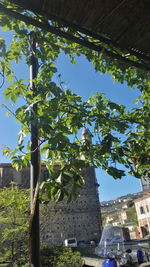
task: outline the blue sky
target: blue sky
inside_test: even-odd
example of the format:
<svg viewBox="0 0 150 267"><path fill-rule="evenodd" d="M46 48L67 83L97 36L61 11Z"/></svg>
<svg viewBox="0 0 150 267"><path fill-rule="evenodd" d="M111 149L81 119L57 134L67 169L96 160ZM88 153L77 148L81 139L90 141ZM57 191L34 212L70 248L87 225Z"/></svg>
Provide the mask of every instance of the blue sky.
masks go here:
<svg viewBox="0 0 150 267"><path fill-rule="evenodd" d="M97 91L105 94L107 98L119 104L123 104L129 109L134 106L133 100L137 98L139 94L139 89L134 89L128 88L126 83L122 84L113 82L111 76L107 74L103 74L98 72L95 72L94 68L91 63L87 61L84 57L79 57L77 60L77 64L75 65L70 64L69 60L66 55L61 55L58 61L58 69L61 74L63 79L68 87L75 91L77 94L82 95L84 100L88 98L91 93L95 95ZM96 174L98 182L100 185L99 190L100 196L100 200L103 201L114 199L120 196L125 195L129 193L135 193L141 191L140 180L129 175L126 176L120 180L115 180L105 172L99 169L96 169Z"/></svg>
<svg viewBox="0 0 150 267"><path fill-rule="evenodd" d="M95 95L97 91L105 94L107 98L119 104L124 104L128 109L132 108L134 104L132 102L139 94L138 89L128 89L126 83L122 84L113 82L110 75L106 74L96 73L92 64L87 61L84 57L77 58L77 65L72 65L69 59L66 55L62 54L59 58L57 62L58 71L61 75L66 87L71 89L79 95L83 96L83 100L87 99L91 93ZM103 171L97 168L96 173L98 182L100 185L99 189L100 195L100 200L102 201L114 199L120 196L141 191L140 182L139 180L129 175L128 175L120 180L115 180ZM15 121L14 116L7 117L5 116L6 110L0 106L0 123L1 127L0 136L0 162L8 162L8 159L4 158L1 152L4 145L9 145L15 147L17 136L19 129L19 125ZM23 61L17 69L17 77L20 77L28 79L29 77L29 71ZM6 103L3 97L2 88L0 94L0 104L4 104ZM11 110L15 109L11 102L6 104L11 108ZM4 34L9 44L9 37L7 33Z"/></svg>

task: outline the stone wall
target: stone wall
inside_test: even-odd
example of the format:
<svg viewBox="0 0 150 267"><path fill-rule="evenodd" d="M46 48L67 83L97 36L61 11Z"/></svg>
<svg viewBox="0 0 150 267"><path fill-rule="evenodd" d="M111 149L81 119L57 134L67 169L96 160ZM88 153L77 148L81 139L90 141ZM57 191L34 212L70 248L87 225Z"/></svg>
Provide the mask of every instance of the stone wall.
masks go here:
<svg viewBox="0 0 150 267"><path fill-rule="evenodd" d="M74 201L68 204L65 200L57 204L52 202L46 205L42 205L40 212L41 216L40 217L41 240L50 244L56 243L58 244L63 243L64 240L68 238L76 237L78 241L84 240L85 241L96 240L94 241L99 242L101 231L100 205L99 203L98 186L95 175L95 171L92 167L87 166L84 171L84 175L85 183L82 189L81 189L79 197ZM28 188L30 184L29 180L30 172L29 168L26 168L19 172L12 168L10 164L0 164L0 187L9 186L10 181L14 181L19 185L24 188ZM48 173L45 166L42 166L41 171L41 180L48 178Z"/></svg>

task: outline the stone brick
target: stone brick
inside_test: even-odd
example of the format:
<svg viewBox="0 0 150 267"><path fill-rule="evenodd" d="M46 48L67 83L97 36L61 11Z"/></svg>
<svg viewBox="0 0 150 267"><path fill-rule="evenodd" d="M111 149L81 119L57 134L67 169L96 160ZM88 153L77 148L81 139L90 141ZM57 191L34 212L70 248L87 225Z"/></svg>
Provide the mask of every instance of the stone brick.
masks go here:
<svg viewBox="0 0 150 267"><path fill-rule="evenodd" d="M95 175L95 171L91 166L86 166L84 171L84 175L85 183L81 189L79 197L74 201L68 204L65 199L61 202L57 204L52 202L46 205L42 205L41 210L42 210L40 218L41 241L51 244L55 243L60 244L66 239L76 237L78 241L84 240L85 241L96 240L94 241L99 242L101 231L100 207L98 191L98 186ZM9 164L2 163L4 164L0 164L0 187L9 186L10 182L13 181L17 183L20 187L25 188L29 188L30 184L30 171L28 167L18 172ZM46 167L42 164L41 173L41 180L47 179L48 175Z"/></svg>

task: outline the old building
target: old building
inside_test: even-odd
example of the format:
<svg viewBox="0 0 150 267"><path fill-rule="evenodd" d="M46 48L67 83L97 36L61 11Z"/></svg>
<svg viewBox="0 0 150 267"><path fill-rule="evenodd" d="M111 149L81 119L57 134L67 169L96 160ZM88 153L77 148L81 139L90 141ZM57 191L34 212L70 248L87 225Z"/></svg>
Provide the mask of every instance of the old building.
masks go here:
<svg viewBox="0 0 150 267"><path fill-rule="evenodd" d="M101 233L101 225L100 206L99 201L98 186L95 174L95 169L89 166L86 166L83 173L85 181L84 185L80 191L79 197L74 201L69 204L64 200L58 204L50 202L50 203L42 207L40 219L41 235L41 240L51 244L54 243L63 243L64 240L69 238L76 237L78 241L84 240L85 241L95 240L97 242L99 241ZM30 169L26 168L18 172L9 164L2 163L4 164L0 164L0 187L8 186L11 181L16 182L20 186L27 189L30 185ZM42 164L41 171L41 180L45 180L48 176L48 172L45 166Z"/></svg>
<svg viewBox="0 0 150 267"><path fill-rule="evenodd" d="M111 213L106 216L106 225L109 225L110 224L114 226L118 226L123 225L127 222L128 218L128 210L120 209L120 210L114 213Z"/></svg>
<svg viewBox="0 0 150 267"><path fill-rule="evenodd" d="M46 205L43 212L44 216L42 218L41 223L42 235L42 239L48 242L52 240L56 243L58 243L60 239L62 241L68 238L76 237L78 241L84 240L85 241L94 240L98 242L100 238L101 227L100 222L100 213L98 193L97 188L97 184L95 178L95 173L93 168L87 166L84 171L85 184L80 192L80 194L76 201L67 204L65 200L57 204L52 203L51 207Z"/></svg>
<svg viewBox="0 0 150 267"><path fill-rule="evenodd" d="M51 203L42 208L41 225L41 237L43 241L47 241L49 243L58 243L63 242L63 240L67 238L76 237L78 241L82 240L87 241L92 240L99 241L100 237L101 230L100 219L100 209L98 191L98 186L95 175L95 171L92 167L87 166L84 171L84 175L85 183L82 189L81 189L79 197L74 201L69 204L64 200L58 204L54 203ZM19 185L24 188L28 188L30 183L30 171L28 167L18 172L9 164L2 163L4 164L0 164L0 186L3 187L8 185L12 181L16 182ZM41 178L44 179L47 177L47 171L44 165L41 169Z"/></svg>
<svg viewBox="0 0 150 267"><path fill-rule="evenodd" d="M138 220L139 228L139 233L141 237L144 237L150 233L150 194L134 201L135 203L136 211Z"/></svg>

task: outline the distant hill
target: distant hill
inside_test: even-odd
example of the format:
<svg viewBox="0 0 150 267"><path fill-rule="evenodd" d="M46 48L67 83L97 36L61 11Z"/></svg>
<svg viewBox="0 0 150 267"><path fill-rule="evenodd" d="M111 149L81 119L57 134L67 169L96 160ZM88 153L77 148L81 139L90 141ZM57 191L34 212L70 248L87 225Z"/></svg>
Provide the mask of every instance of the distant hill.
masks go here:
<svg viewBox="0 0 150 267"><path fill-rule="evenodd" d="M128 194L124 196L122 196L114 200L105 201L100 203L101 208L101 212L102 214L107 213L114 212L119 210L123 207L122 206L131 201L131 202L136 199L139 198L143 197L146 193L147 192L137 192L139 193L129 194Z"/></svg>

